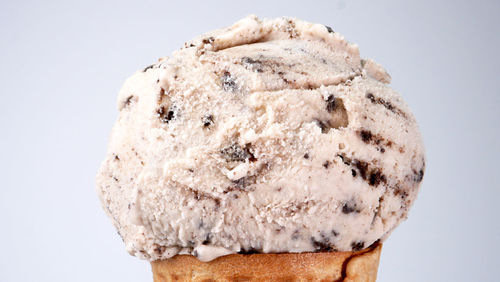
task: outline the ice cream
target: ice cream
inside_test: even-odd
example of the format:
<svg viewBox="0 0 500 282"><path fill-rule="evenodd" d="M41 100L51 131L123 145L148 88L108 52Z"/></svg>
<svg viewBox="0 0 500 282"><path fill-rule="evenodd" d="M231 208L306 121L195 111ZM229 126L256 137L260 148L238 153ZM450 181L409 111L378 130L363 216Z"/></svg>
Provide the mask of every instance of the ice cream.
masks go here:
<svg viewBox="0 0 500 282"><path fill-rule="evenodd" d="M230 27L205 34L187 43L172 55L136 73L126 81L118 96L119 116L111 134L108 152L97 177L97 190L103 205L131 254L150 261L166 259L178 254L191 254L203 261L234 253L292 253L326 251L358 251L386 238L405 217L416 197L424 172L424 151L418 127L414 117L400 95L388 86L391 78L383 68L373 61L360 59L358 48L329 27L288 18L263 21L251 15Z"/></svg>

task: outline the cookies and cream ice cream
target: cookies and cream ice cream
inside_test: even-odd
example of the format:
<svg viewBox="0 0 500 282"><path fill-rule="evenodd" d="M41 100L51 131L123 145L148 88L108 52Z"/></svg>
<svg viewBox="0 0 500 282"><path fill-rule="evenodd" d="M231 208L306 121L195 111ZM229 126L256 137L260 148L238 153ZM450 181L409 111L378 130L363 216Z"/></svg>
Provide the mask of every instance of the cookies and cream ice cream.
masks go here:
<svg viewBox="0 0 500 282"><path fill-rule="evenodd" d="M400 95L389 87L391 77L375 61L360 59L358 48L329 27L288 18L263 21L250 15L228 28L205 34L187 43L170 57L137 72L125 82L118 99L119 117L112 131L108 153L97 176L98 192L103 205L131 254L149 260L165 259L180 253L191 254L205 262L230 253L260 252L264 253L360 250L385 237L405 218L417 194L424 171L424 152L421 137L414 117Z"/></svg>

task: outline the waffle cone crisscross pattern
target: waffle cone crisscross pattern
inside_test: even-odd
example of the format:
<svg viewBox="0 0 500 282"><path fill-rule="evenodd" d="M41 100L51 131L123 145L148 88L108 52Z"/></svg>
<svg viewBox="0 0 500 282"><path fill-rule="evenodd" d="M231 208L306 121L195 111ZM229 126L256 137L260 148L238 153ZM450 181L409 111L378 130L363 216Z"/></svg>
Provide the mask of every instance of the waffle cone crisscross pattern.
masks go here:
<svg viewBox="0 0 500 282"><path fill-rule="evenodd" d="M201 281L205 282L214 281L332 281L368 282L376 281L377 272L382 245L379 244L358 252L329 252L307 253L259 254L234 254L221 257L209 262L202 262L190 255L178 255L170 259L151 262L155 282L178 281Z"/></svg>

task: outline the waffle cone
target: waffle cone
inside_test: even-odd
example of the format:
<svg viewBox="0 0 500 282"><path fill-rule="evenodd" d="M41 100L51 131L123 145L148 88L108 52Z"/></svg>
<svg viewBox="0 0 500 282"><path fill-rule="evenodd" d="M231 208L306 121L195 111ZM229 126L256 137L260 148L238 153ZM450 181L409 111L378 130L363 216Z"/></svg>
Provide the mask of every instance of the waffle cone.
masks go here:
<svg viewBox="0 0 500 282"><path fill-rule="evenodd" d="M379 244L358 252L328 252L306 253L258 254L234 254L221 257L209 262L202 262L190 255L178 255L166 260L152 262L153 277L155 282L177 281L202 281L206 282L213 281L348 281L352 282L356 281L376 281L379 259L382 246Z"/></svg>

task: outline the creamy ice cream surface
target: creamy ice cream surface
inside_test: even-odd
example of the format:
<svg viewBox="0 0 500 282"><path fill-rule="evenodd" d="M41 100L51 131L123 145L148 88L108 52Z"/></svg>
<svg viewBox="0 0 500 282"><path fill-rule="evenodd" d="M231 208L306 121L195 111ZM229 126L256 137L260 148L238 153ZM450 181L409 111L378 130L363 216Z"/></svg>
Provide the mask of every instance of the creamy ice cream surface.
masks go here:
<svg viewBox="0 0 500 282"><path fill-rule="evenodd" d="M360 59L358 48L327 26L286 18L265 21L250 15L230 27L205 34L188 43L169 58L162 58L155 64L137 72L125 82L118 99L119 116L111 134L108 153L97 176L97 190L103 205L131 254L149 260L165 259L180 253L191 254L204 261L236 252L295 252L359 250L385 238L404 219L416 197L424 171L424 150L416 120L399 94L388 86L391 79L384 69L373 61Z"/></svg>

